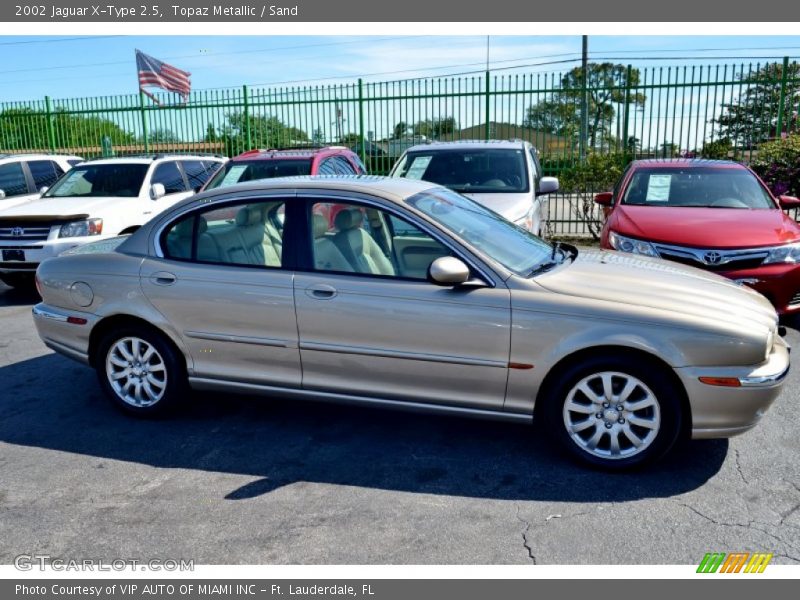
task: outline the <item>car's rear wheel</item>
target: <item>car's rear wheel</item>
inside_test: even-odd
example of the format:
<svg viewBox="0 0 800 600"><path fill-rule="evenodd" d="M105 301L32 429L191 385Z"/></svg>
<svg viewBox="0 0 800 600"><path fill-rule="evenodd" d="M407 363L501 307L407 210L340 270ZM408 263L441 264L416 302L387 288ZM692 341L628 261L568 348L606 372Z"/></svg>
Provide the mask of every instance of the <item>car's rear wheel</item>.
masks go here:
<svg viewBox="0 0 800 600"><path fill-rule="evenodd" d="M14 288L28 290L33 290L35 286L35 278L33 272L29 273L24 272L20 273L8 273L0 274L0 280L8 286Z"/></svg>
<svg viewBox="0 0 800 600"><path fill-rule="evenodd" d="M546 405L545 416L549 431L572 455L585 462L611 470L620 470L645 464L657 459L667 452L677 440L683 419L681 392L662 366L633 357L609 358L593 358L569 368L558 376Z"/></svg>
<svg viewBox="0 0 800 600"><path fill-rule="evenodd" d="M178 353L162 335L144 327L131 326L115 330L105 335L98 347L95 366L103 389L116 406L128 413L140 416L154 416L163 414L175 408L185 396L188 388L183 363Z"/></svg>

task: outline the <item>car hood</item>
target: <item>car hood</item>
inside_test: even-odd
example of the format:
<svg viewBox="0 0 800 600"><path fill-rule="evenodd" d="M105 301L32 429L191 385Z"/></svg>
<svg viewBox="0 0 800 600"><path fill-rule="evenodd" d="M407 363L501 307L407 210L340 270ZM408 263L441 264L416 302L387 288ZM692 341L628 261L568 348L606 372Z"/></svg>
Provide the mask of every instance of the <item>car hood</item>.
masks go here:
<svg viewBox="0 0 800 600"><path fill-rule="evenodd" d="M698 247L735 248L766 246L792 242L800 239L800 226L780 210L758 209L695 208L637 206L621 205L614 212L614 221L610 228L620 233L651 241Z"/></svg>
<svg viewBox="0 0 800 600"><path fill-rule="evenodd" d="M666 261L611 251L581 251L573 263L538 276L534 280L549 291L600 301L649 309L673 320L690 322L694 325L706 324L714 328L721 325L728 332L748 328L759 333L774 330L777 324L777 315L769 301L755 291L712 273Z"/></svg>
<svg viewBox="0 0 800 600"><path fill-rule="evenodd" d="M4 214L4 210L5 211L14 207L30 203L38 198L24 197L21 198L17 197L13 197L9 198L7 197L0 200L0 214Z"/></svg>
<svg viewBox="0 0 800 600"><path fill-rule="evenodd" d="M480 204L499 214L508 220L514 222L526 217L532 206L531 197L530 193L461 193L474 200Z"/></svg>
<svg viewBox="0 0 800 600"><path fill-rule="evenodd" d="M136 197L96 197L44 197L7 209L0 210L0 217L51 216L66 216L87 214L93 216L98 212L104 212L110 207L119 203L128 203L136 201Z"/></svg>

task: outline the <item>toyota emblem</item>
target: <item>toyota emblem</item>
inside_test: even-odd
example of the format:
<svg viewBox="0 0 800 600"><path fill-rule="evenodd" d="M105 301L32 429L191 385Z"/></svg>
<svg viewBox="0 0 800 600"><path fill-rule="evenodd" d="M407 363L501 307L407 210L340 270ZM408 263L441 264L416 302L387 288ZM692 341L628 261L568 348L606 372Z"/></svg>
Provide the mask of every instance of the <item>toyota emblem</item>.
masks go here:
<svg viewBox="0 0 800 600"><path fill-rule="evenodd" d="M11 231L11 235L16 237L20 237L24 235L25 231L24 228L20 227L13 227Z"/></svg>
<svg viewBox="0 0 800 600"><path fill-rule="evenodd" d="M720 263L722 256L719 252L715 251L710 251L703 254L703 259L706 264L715 265Z"/></svg>

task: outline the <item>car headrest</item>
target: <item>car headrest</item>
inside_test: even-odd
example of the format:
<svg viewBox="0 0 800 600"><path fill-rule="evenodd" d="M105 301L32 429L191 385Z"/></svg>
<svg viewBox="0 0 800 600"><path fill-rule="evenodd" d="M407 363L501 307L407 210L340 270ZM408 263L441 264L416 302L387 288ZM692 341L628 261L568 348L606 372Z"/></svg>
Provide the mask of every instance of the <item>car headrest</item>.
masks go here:
<svg viewBox="0 0 800 600"><path fill-rule="evenodd" d="M363 220L363 213L358 209L353 208L349 209L345 209L338 212L335 218L334 223L336 227L339 231L343 231L360 227Z"/></svg>
<svg viewBox="0 0 800 600"><path fill-rule="evenodd" d="M328 230L328 221L325 216L319 214L313 213L313 235L315 239L318 238L323 237Z"/></svg>
<svg viewBox="0 0 800 600"><path fill-rule="evenodd" d="M244 206L236 214L235 222L237 226L250 226L265 222L263 210L259 207Z"/></svg>

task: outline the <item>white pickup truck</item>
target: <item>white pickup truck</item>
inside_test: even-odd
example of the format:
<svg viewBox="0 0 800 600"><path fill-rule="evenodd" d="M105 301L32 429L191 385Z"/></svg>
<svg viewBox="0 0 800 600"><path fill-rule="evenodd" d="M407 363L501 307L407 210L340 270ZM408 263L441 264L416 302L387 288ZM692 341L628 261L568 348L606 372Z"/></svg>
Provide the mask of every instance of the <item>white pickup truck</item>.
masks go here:
<svg viewBox="0 0 800 600"><path fill-rule="evenodd" d="M45 259L82 244L133 232L152 217L198 190L226 159L214 156L188 155L148 155L87 161L74 167L57 180L39 199L5 209L0 208L0 280L14 288L32 283L36 268Z"/></svg>

